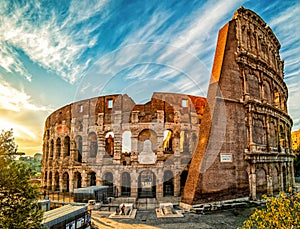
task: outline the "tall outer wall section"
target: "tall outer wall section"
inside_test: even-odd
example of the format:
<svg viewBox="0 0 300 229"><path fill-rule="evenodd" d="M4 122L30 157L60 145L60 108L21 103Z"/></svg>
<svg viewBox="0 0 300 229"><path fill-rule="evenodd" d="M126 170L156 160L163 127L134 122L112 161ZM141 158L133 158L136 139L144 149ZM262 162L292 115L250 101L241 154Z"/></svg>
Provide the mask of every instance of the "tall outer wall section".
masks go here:
<svg viewBox="0 0 300 229"><path fill-rule="evenodd" d="M219 32L218 40L205 109L200 128L200 133L198 145L191 162L182 200L183 204L192 205L201 203L249 196L252 200L264 193L272 194L289 188L294 185L293 166L293 155L291 149L290 136L292 121L288 115L286 106L288 91L283 79L283 63L279 55L280 44L272 31L260 17L250 10L241 7L235 13L233 19L224 26Z"/></svg>

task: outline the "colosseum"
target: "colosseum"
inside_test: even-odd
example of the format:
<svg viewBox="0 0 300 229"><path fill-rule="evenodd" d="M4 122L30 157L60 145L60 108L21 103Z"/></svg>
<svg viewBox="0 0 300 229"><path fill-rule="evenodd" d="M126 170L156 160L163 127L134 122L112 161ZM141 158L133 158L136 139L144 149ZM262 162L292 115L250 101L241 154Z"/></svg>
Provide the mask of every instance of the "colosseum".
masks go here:
<svg viewBox="0 0 300 229"><path fill-rule="evenodd" d="M214 62L207 98L173 93L154 93L150 101L144 104L137 104L127 95L108 95L75 102L57 110L48 117L45 123L43 143L42 186L47 189L61 191L72 192L75 188L91 186L109 186L109 195L114 197L153 198L161 198L171 196L180 198L183 206L188 206L205 202L243 197L257 198L264 193L273 194L294 186L293 162L294 155L291 150L291 134L292 121L287 112L288 91L284 81L283 64L279 54L280 44L273 32L257 14L250 10L240 7L235 13L233 17L219 32Z"/></svg>

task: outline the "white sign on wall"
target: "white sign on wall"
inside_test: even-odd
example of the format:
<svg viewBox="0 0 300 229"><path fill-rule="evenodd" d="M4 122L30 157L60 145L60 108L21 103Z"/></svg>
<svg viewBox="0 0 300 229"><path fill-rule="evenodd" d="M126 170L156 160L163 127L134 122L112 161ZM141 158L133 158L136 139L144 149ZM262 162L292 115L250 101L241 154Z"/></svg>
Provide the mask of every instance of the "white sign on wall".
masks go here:
<svg viewBox="0 0 300 229"><path fill-rule="evenodd" d="M221 153L220 156L220 161L223 162L232 162L232 154L230 153Z"/></svg>

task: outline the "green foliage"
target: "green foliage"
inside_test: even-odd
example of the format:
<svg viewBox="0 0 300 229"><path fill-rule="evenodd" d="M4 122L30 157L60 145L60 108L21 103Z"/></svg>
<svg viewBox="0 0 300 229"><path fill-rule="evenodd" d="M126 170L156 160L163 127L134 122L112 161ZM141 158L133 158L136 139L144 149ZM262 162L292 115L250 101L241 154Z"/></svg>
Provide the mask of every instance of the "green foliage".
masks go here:
<svg viewBox="0 0 300 229"><path fill-rule="evenodd" d="M0 228L41 228L41 222L43 215L43 211L39 209L38 200L39 193L37 187L30 183L30 178L32 175L32 170L22 163L18 163L12 159L12 155L16 152L16 148L12 135L12 131L5 132L3 130L0 139L0 204Z"/></svg>
<svg viewBox="0 0 300 229"><path fill-rule="evenodd" d="M243 226L239 229L248 229L259 228L263 229L276 228L288 229L295 228L299 228L300 224L300 193L288 194L281 192L279 196L273 197L268 197L265 195L263 196L266 201L266 207L262 209L256 209L254 213L250 217L249 219L245 221Z"/></svg>
<svg viewBox="0 0 300 229"><path fill-rule="evenodd" d="M0 156L12 156L17 154L17 146L14 141L12 128L10 131L6 131L2 130L0 137Z"/></svg>

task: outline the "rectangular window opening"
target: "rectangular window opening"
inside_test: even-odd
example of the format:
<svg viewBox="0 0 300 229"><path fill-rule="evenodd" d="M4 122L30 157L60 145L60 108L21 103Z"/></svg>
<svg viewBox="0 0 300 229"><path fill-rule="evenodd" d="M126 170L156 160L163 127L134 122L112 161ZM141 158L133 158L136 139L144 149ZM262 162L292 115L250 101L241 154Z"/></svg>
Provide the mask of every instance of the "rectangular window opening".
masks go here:
<svg viewBox="0 0 300 229"><path fill-rule="evenodd" d="M108 101L108 108L112 108L113 106L113 101L114 100L110 99Z"/></svg>

